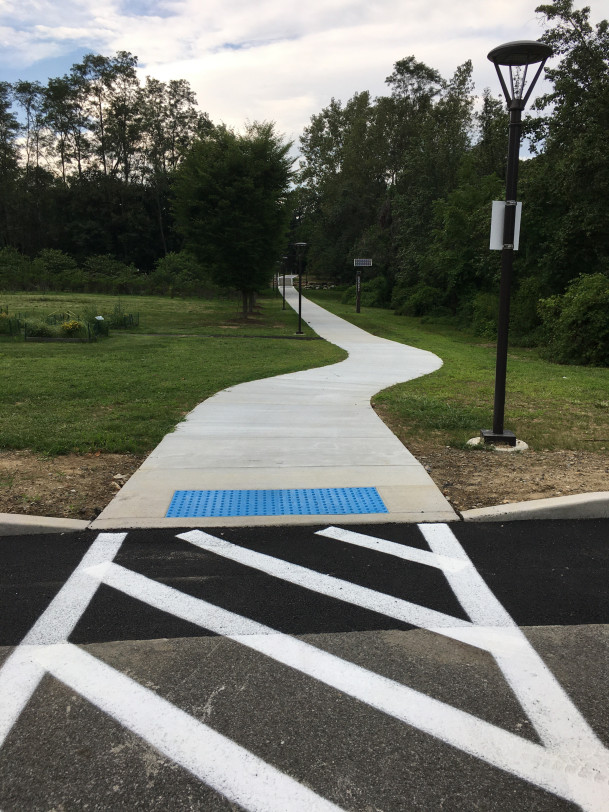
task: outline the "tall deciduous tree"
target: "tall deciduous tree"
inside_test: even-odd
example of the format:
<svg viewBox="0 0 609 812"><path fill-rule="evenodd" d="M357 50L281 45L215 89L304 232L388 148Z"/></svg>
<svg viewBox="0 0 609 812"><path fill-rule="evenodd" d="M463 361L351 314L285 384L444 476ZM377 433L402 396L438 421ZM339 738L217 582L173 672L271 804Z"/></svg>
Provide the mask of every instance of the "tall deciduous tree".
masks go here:
<svg viewBox="0 0 609 812"><path fill-rule="evenodd" d="M589 21L590 8L574 9L572 0L555 0L536 9L546 17L548 27L543 39L560 59L559 63L546 72L553 88L537 100L535 107L545 112L532 126L534 140L540 151L526 189L538 240L531 247L530 259L549 286L551 292L562 292L569 281L579 272L609 272L609 100L609 23L606 19L594 26Z"/></svg>
<svg viewBox="0 0 609 812"><path fill-rule="evenodd" d="M6 82L0 82L0 249L10 244L11 226L11 204L15 185L19 172L17 139L19 131L19 124L11 109L12 103L12 89L10 84Z"/></svg>
<svg viewBox="0 0 609 812"><path fill-rule="evenodd" d="M267 284L283 247L288 219L288 197L292 162L288 154L291 145L276 134L272 123L253 123L242 136L223 126L213 129L195 143L178 170L174 187L174 210L178 227L186 239L187 246L205 266L210 267L215 280L219 284L236 288L242 293L244 314L257 289Z"/></svg>

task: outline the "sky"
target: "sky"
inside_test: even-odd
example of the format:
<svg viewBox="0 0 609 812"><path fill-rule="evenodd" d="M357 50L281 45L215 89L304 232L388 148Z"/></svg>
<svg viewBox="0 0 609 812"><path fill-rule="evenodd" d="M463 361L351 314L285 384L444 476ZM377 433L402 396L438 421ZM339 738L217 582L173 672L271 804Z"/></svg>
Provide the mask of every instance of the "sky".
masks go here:
<svg viewBox="0 0 609 812"><path fill-rule="evenodd" d="M240 129L246 121L276 121L278 132L296 142L312 115L320 112L333 97L346 102L355 92L369 90L373 97L387 93L385 82L395 62L412 54L449 78L459 64L472 59L477 93L488 87L499 96L498 79L486 55L494 46L514 40L539 38L544 30L535 8L541 0L299 0L59 0L0 0L0 80L12 82L21 79L47 81L49 77L62 76L88 52L111 56L121 49L137 55L142 82L148 74L161 80L187 79L196 94L200 108L208 113L212 121ZM590 6L593 24L609 16L609 0L575 0L575 7Z"/></svg>

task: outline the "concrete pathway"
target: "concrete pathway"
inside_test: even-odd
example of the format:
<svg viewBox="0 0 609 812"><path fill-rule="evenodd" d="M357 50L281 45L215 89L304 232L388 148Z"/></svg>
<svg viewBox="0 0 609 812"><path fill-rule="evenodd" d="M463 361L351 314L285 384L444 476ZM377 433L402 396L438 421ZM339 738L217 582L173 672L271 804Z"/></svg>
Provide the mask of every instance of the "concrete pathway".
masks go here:
<svg viewBox="0 0 609 812"><path fill-rule="evenodd" d="M167 435L90 527L94 529L164 527L305 524L337 520L336 516L291 516L211 518L164 518L176 490L260 490L267 489L376 487L389 513L340 515L340 524L387 521L393 522L450 521L459 518L422 466L383 423L370 407L370 396L389 386L430 373L441 367L442 361L431 353L375 337L303 298L302 317L321 337L347 350L350 358L338 364L241 384L218 393L195 408L173 432ZM297 309L298 292L291 285L285 289L287 302Z"/></svg>

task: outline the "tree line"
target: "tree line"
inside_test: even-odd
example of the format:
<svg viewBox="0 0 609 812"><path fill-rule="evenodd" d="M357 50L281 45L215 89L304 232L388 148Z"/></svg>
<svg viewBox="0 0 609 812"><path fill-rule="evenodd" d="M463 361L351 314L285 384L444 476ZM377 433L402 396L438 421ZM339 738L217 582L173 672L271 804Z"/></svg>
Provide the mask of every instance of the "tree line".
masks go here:
<svg viewBox="0 0 609 812"><path fill-rule="evenodd" d="M93 255L109 255L122 262L149 270L158 258L181 247L181 239L176 235L169 200L172 175L194 140L212 127L208 115L199 111L193 91L185 80L172 80L166 83L150 77L141 85L136 74L137 57L120 50L113 58L89 53L64 76L50 79L46 85L32 81L0 82L0 247L11 247L30 257L45 249L61 250L80 262Z"/></svg>
<svg viewBox="0 0 609 812"><path fill-rule="evenodd" d="M363 286L363 303L391 307L399 313L449 318L492 337L497 320L500 255L489 250L491 201L505 199L508 117L504 102L486 88L479 103L475 103L471 61L458 66L450 79L412 56L398 61L387 78L388 94L374 99L368 92L357 93L345 103L335 100L313 118L301 138L302 156L298 210L303 238L310 243L309 268L347 283L354 281L353 257L372 257L374 264ZM535 9L546 20L542 40L551 46L559 64L545 72L551 89L537 99L525 121L525 135L534 154L520 165L519 199L524 202L520 250L516 253L512 335L523 343L553 343L562 310L576 299L580 304L579 316L565 316L570 338L562 340L563 349L586 328L582 297L609 300L609 23L605 20L593 26L588 8L574 10L572 0L556 0ZM587 334L597 342L598 316ZM593 286L578 279L582 275L598 277ZM609 311L605 310L605 336L609 339ZM600 356L609 364L609 341Z"/></svg>
<svg viewBox="0 0 609 812"><path fill-rule="evenodd" d="M0 83L0 286L36 285L91 290L200 294L209 281L241 290L246 310L256 290L265 285L289 242L308 242L308 272L350 285L355 257L372 257L373 266L363 285L363 304L391 307L398 313L449 319L492 337L496 323L500 257L488 249L491 201L504 198L508 119L504 101L487 89L477 99L469 60L447 78L412 55L397 61L387 79L387 94L375 98L363 90L344 103L335 99L311 119L300 140L301 165L294 175L288 145L268 123L254 123L239 135L201 113L187 81L137 80L137 57L122 51L112 57L89 54L66 75L43 84L32 82ZM547 343L556 358L609 363L609 321L606 315L609 292L609 22L591 23L589 8L573 9L573 0L554 0L535 9L545 20L544 40L559 60L546 74L551 89L537 99L524 124L532 155L521 161L519 195L524 205L520 248L516 256L511 335L523 343ZM590 356L591 343L600 348Z"/></svg>

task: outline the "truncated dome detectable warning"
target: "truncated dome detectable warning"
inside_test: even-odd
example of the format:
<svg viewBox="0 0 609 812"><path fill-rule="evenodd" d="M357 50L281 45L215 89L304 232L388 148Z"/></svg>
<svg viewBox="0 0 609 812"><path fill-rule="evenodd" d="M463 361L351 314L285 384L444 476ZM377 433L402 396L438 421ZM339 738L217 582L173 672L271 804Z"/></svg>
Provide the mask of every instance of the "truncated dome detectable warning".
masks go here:
<svg viewBox="0 0 609 812"><path fill-rule="evenodd" d="M388 513L387 509L376 489L372 487L355 487L351 488L326 488L259 490L187 490L175 491L165 518L228 517L255 516L304 515L334 515Z"/></svg>

